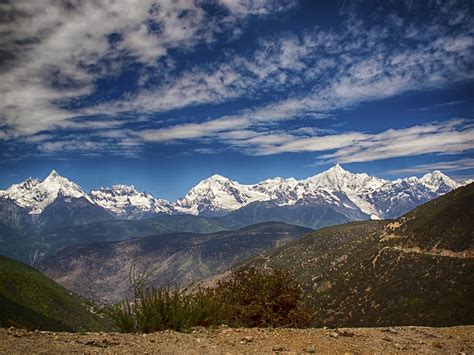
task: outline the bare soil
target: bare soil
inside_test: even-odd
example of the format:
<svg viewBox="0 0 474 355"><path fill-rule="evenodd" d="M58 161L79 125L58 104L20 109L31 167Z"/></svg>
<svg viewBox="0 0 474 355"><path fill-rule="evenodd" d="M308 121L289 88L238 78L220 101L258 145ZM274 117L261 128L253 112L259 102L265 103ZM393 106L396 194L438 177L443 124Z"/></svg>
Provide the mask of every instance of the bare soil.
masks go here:
<svg viewBox="0 0 474 355"><path fill-rule="evenodd" d="M379 352L390 353L398 352L445 353L474 353L474 326L464 326L440 328L422 327L358 328L330 329L262 329L252 328L234 329L223 326L215 329L195 328L189 333L179 333L171 331L158 332L150 334L90 333L81 334L75 333L59 333L39 331L31 331L13 328L0 329L0 353L123 353L127 352L140 353L267 353L371 353Z"/></svg>

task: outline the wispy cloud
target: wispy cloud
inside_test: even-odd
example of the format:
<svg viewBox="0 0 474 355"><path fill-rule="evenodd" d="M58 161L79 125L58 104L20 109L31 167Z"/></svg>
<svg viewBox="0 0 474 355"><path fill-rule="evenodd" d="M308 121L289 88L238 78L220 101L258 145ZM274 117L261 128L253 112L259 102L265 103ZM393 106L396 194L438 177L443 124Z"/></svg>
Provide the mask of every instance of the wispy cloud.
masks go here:
<svg viewBox="0 0 474 355"><path fill-rule="evenodd" d="M116 114L122 111L141 111L160 112L200 104L219 103L244 96L251 97L279 87L285 87L287 97L231 115L226 115L216 119L148 130L138 134L147 140L157 142L204 138L216 133L232 130L235 123L236 129L253 128L264 123L292 120L302 116L323 117L339 109L349 108L362 102L377 100L397 95L412 90L430 89L474 77L469 63L474 56L474 38L471 30L465 27L462 35L452 33L452 29L437 18L418 28L405 24L402 19L366 29L364 23L350 18L341 31L312 31L301 36L289 35L261 40L258 49L249 56L224 56L221 62L209 64L206 68L193 68L175 77L171 77L160 87L140 92L125 100L107 103L89 110L103 114ZM408 45L393 46L392 40L396 35L402 45L407 37L414 43ZM302 94L302 88L306 89L307 94Z"/></svg>
<svg viewBox="0 0 474 355"><path fill-rule="evenodd" d="M270 135L271 139L256 140L252 138L229 141L227 143L244 147L249 154L260 155L268 155L292 152L312 152L325 153L319 156L319 160L344 163L373 161L390 158L428 154L432 153L439 154L454 154L474 150L474 127L460 118L447 121L398 129L392 129L378 133L350 132L335 134L324 134L308 137L300 137L286 134Z"/></svg>
<svg viewBox="0 0 474 355"><path fill-rule="evenodd" d="M411 174L425 173L429 171L440 170L448 172L451 171L457 171L474 169L474 158L465 158L456 160L448 161L443 161L431 163L417 165L407 168L402 169L390 170L386 173L398 175Z"/></svg>
<svg viewBox="0 0 474 355"><path fill-rule="evenodd" d="M267 91L278 92L278 88L283 88L287 97L282 101L292 101L296 106L294 112L310 110L325 112L357 104L366 101L378 100L412 90L418 90L442 86L450 83L474 77L471 64L474 53L474 35L471 27L472 21L470 14L454 28L442 18L435 17L415 27L400 18L395 21L388 21L382 25L370 25L350 17L336 30L325 31L316 29L301 35L288 34L261 39L258 48L252 53L242 54L228 53L203 67L195 67L176 75L165 77L161 86L133 94L125 100L111 102L91 108L86 112L115 113L122 111L165 111L194 105L225 102L241 97L261 96ZM280 103L274 101L269 106L276 106Z"/></svg>
<svg viewBox="0 0 474 355"><path fill-rule="evenodd" d="M218 34L226 32L235 33L248 16L263 16L269 13L283 11L295 4L290 1L283 2L263 1L254 3L245 1L202 2L185 0L156 2L148 0L138 2L130 0L96 2L92 1L62 2L50 0L41 3L15 1L1 5L0 46L3 58L0 64L0 124L4 131L0 138L13 138L23 135L28 135L60 126L82 113L67 108L63 103L94 93L97 80L104 76L117 75L131 63L141 63L146 66L155 66L173 49L188 49L199 43L212 43ZM204 9L204 5L217 7L219 16L215 16Z"/></svg>
<svg viewBox="0 0 474 355"><path fill-rule="evenodd" d="M142 152L143 144L135 139L128 138L124 138L117 140L112 140L108 139L104 140L98 140L93 137L69 136L53 141L43 142L38 145L39 154L43 156L54 156L54 157L73 154L77 157L100 156L106 154L127 157L138 157Z"/></svg>
<svg viewBox="0 0 474 355"><path fill-rule="evenodd" d="M378 133L356 132L329 133L324 131L317 131L310 135L304 130L299 129L289 133L282 130L264 130L260 132L248 128L256 122L247 116L242 117L230 117L192 125L188 124L164 129L144 131L138 135L146 141L160 142L211 137L229 147L243 151L251 155L271 155L285 153L310 152L325 153L320 156L319 160L344 163L373 161L397 157L420 155L433 153L438 154L454 154L474 150L474 126L462 119L455 119L398 129L391 129Z"/></svg>
<svg viewBox="0 0 474 355"><path fill-rule="evenodd" d="M406 110L408 111L428 111L430 110L442 108L455 106L463 104L466 101L462 100L454 100L456 101L451 101L435 104L431 106L427 106L409 109Z"/></svg>
<svg viewBox="0 0 474 355"><path fill-rule="evenodd" d="M455 154L469 151L474 149L474 127L465 128L463 120L450 120L444 122L395 130L389 130L378 134L370 135L347 146L338 148L335 152L324 155L320 158L336 161L343 163L352 162L362 162L379 160L397 157L414 156L433 153L440 154Z"/></svg>
<svg viewBox="0 0 474 355"><path fill-rule="evenodd" d="M267 155L291 152L319 152L323 161L360 162L410 155L433 154L453 154L473 149L473 128L468 120L451 120L376 132L366 129L348 131L317 128L317 120L330 117L341 110L349 110L364 102L379 100L418 90L430 90L473 78L474 24L470 7L461 1L428 5L431 15L418 19L402 18L392 11L376 15L386 21L358 18L356 4L344 9L339 25L326 29L317 27L298 33L282 32L256 39L247 50L226 49L211 58L192 65L176 66L174 52L189 53L199 44L213 45L220 35L229 41L238 36L247 19L254 16L267 16L287 10L295 5L295 1L187 1L141 2L139 7L132 1L58 3L52 0L45 4L17 2L1 6L5 19L0 26L2 48L7 55L0 63L0 140L17 139L36 146L42 154L55 154L62 151L83 154L139 154L146 145L193 141L210 141L222 147L253 155ZM119 75L131 65L140 65L142 71L133 88L112 99L104 98L89 104L85 98L96 93L100 79ZM157 119L155 115L194 106L223 104L245 98L246 108L230 105L222 113L211 118L186 114L180 122ZM305 123L289 129L288 122L305 118ZM193 151L211 152L217 149L205 147Z"/></svg>

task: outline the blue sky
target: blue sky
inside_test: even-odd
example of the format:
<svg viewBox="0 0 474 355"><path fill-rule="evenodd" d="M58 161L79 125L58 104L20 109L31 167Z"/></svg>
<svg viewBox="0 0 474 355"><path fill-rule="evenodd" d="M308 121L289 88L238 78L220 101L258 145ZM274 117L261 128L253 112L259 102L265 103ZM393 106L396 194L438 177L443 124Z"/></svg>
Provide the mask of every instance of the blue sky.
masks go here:
<svg viewBox="0 0 474 355"><path fill-rule="evenodd" d="M472 177L474 173L474 3L467 1L340 1L147 1L51 2L25 1L0 4L0 109L0 189L30 176L45 177L52 168L88 189L120 183L133 184L160 197L171 199L181 196L201 179L218 173L243 183L252 183L275 176L300 178L313 175L339 162L348 170L390 178L419 175L438 168L453 177Z"/></svg>

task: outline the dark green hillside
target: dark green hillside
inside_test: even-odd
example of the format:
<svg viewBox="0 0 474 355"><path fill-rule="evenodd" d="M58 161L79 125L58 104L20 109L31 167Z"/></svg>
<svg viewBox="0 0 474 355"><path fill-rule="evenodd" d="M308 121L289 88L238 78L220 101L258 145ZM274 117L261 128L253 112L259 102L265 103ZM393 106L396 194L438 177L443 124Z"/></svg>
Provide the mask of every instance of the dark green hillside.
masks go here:
<svg viewBox="0 0 474 355"><path fill-rule="evenodd" d="M38 271L20 262L0 256L0 326L6 327L11 326L23 327L31 329L36 329L58 331L104 330L105 325L104 321L89 311L90 306L81 298L71 293Z"/></svg>
<svg viewBox="0 0 474 355"><path fill-rule="evenodd" d="M308 305L314 310L316 326L346 326L427 325L436 326L446 326L464 324L474 324L474 269L473 246L473 185L471 184L424 205L395 221L376 221L358 222L322 229L308 235L250 263L259 267L267 267L289 271L292 277L298 281L305 291Z"/></svg>
<svg viewBox="0 0 474 355"><path fill-rule="evenodd" d="M406 236L406 245L418 246L424 249L429 249L433 248L442 249L447 249L455 251L461 251L469 249L474 250L474 183L465 186L425 204L406 214L402 220L402 225L393 232Z"/></svg>

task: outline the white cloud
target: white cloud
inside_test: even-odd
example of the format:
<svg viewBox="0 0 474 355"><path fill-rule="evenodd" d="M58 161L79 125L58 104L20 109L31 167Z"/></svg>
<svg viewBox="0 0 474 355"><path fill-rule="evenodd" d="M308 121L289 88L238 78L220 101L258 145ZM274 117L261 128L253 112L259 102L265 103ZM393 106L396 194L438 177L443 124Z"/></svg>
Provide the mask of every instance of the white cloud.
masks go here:
<svg viewBox="0 0 474 355"><path fill-rule="evenodd" d="M150 130L138 135L147 141L156 142L167 142L176 140L206 138L212 137L214 141L218 141L228 147L240 150L252 155L269 155L285 153L312 152L323 153L319 158L324 161L336 161L342 163L374 161L397 157L412 156L427 154L455 154L474 150L474 126L463 119L452 119L446 121L397 129L390 129L379 133L353 132L334 133L330 131L306 129L301 128L292 132L265 129L257 131L250 127L256 123L246 115L242 117L229 117L200 124L188 124L157 130Z"/></svg>
<svg viewBox="0 0 474 355"><path fill-rule="evenodd" d="M320 156L322 160L336 161L341 163L375 161L389 158L420 155L433 153L438 154L454 154L474 150L474 127L467 125L464 120L454 119L443 122L398 129L391 129L375 134L357 132L323 135L306 138L293 137L294 139L284 144L260 147L255 145L253 152L258 155L267 155L288 152L330 152Z"/></svg>
<svg viewBox="0 0 474 355"><path fill-rule="evenodd" d="M289 9L295 2L224 0L214 3L226 10L221 17L214 17L205 11L202 2L184 0L140 3L121 1L58 3L52 0L45 4L18 2L2 7L10 20L0 24L0 45L14 57L0 63L0 139L11 139L21 136L44 137L30 139L44 153L81 150L78 139L54 137L54 130L69 131L90 130L83 147L100 152L139 150L145 144L207 139L249 154L277 154L285 152L324 152L324 159L346 162L372 160L398 156L433 153L451 154L472 149L472 128L464 121L450 121L377 133L324 131L315 127L314 121L309 121L308 126L285 132L281 123L303 117L313 119L324 118L341 109L347 109L366 101L378 100L415 90L439 88L454 82L473 78L474 33L470 11L454 11L460 4L453 4L443 15L425 18L417 24L393 15L382 23L367 23L349 14L339 27L328 30L317 28L301 34L280 33L256 40L257 46L251 51L236 52L227 50L199 65L177 70L173 58L166 57L171 49L189 50L198 43L211 44L223 31L232 36L248 16L262 16ZM258 99L259 104L240 111L233 110L213 119L189 118L188 122L162 127L170 122L154 121L121 129L122 125L131 121L136 124L143 116L197 105L227 102L239 98ZM94 92L98 78L120 74L123 66L132 62L145 64L138 91L125 93L121 99L103 102L91 107L81 106L79 99ZM78 108L68 110L64 104L74 98ZM117 35L116 41L108 42L111 34ZM160 82L150 88L149 82Z"/></svg>
<svg viewBox="0 0 474 355"><path fill-rule="evenodd" d="M73 154L76 156L99 156L103 154L131 157L137 157L142 152L143 146L143 142L132 136L112 137L105 137L108 139L97 139L100 134L96 136L84 135L79 134L63 137L58 140L42 142L38 145L38 150L42 155L53 156L60 156L64 154Z"/></svg>
<svg viewBox="0 0 474 355"><path fill-rule="evenodd" d="M229 10L231 14L238 16L246 15L250 14L257 15L262 15L267 14L271 12L284 11L296 5L296 1L292 0L264 1L266 0L219 0L219 3L225 7Z"/></svg>
<svg viewBox="0 0 474 355"><path fill-rule="evenodd" d="M192 139L206 137L213 135L220 132L230 131L248 126L249 120L245 117L223 117L223 118L202 123L179 125L167 128L145 130L138 133L145 141L156 142L161 142L186 139Z"/></svg>
<svg viewBox="0 0 474 355"><path fill-rule="evenodd" d="M428 171L441 170L446 172L453 171L457 171L474 169L474 158L465 158L461 159L448 161L443 161L431 163L416 165L408 168L391 170L386 173L399 175L406 174L412 174L425 173Z"/></svg>
<svg viewBox="0 0 474 355"><path fill-rule="evenodd" d="M90 108L86 113L117 114L121 112L164 112L194 105L221 103L243 97L249 98L262 97L269 93L274 97L284 97L279 100L273 100L253 109L256 116L267 112L268 120L290 120L303 114L326 114L338 109L350 107L363 102L383 99L413 90L422 90L442 87L453 82L474 78L471 64L474 57L474 32L470 29L471 17L467 15L467 19L458 24L457 32L462 31L463 35L453 34L450 26L442 23L442 19L435 17L415 27L401 19L367 27L365 24L350 17L340 28L328 31L316 30L300 35L287 34L260 39L258 48L252 53L236 53L228 52L205 65L186 70L176 75L164 76L161 86L131 94L125 99ZM406 42L407 37L414 43ZM286 112L281 111L286 106Z"/></svg>
<svg viewBox="0 0 474 355"><path fill-rule="evenodd" d="M205 3L187 0L165 1L159 2L148 0L138 2L131 0L119 0L62 2L53 0L39 2L16 1L2 5L0 46L5 55L0 68L0 124L6 130L0 137L5 139L32 134L59 126L66 126L64 122L82 114L76 110L70 110L58 104L72 98L76 99L94 92L97 79L103 76L118 74L126 63L137 61L153 67L171 48L188 49L198 43L211 43L216 34L239 27L249 15L263 15L272 11L272 1L252 3L239 2L238 13L231 12L223 17L213 17L202 8ZM292 4L278 6L274 11L283 11ZM109 42L109 35L116 35L116 41ZM221 6L232 4L227 2Z"/></svg>

